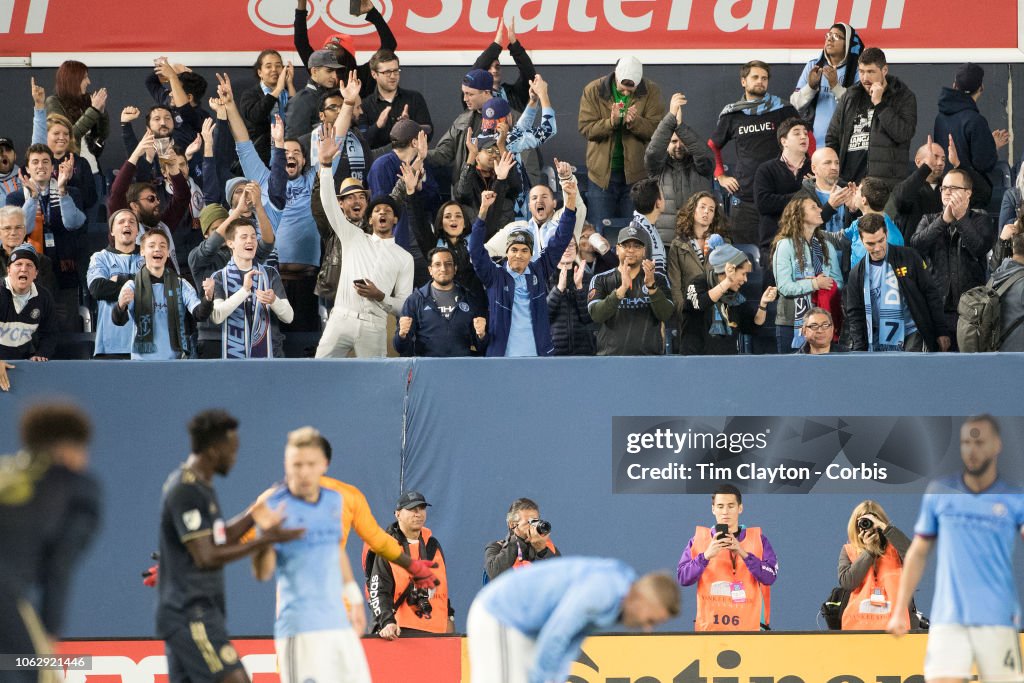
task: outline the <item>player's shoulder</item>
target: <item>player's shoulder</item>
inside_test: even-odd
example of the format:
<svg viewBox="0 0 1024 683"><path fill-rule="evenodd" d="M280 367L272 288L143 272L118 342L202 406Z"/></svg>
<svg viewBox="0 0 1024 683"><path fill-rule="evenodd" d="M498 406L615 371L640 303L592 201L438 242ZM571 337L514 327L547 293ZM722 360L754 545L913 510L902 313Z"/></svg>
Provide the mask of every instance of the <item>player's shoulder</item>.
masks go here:
<svg viewBox="0 0 1024 683"><path fill-rule="evenodd" d="M194 471L186 466L182 465L170 474L163 485L163 495L165 500L172 500L184 496L192 497L198 495L208 498L213 497L213 490L209 483L203 479Z"/></svg>
<svg viewBox="0 0 1024 683"><path fill-rule="evenodd" d="M320 480L321 488L330 491L336 492L344 499L354 503L361 501L366 501L365 496L356 486L331 477L323 476Z"/></svg>

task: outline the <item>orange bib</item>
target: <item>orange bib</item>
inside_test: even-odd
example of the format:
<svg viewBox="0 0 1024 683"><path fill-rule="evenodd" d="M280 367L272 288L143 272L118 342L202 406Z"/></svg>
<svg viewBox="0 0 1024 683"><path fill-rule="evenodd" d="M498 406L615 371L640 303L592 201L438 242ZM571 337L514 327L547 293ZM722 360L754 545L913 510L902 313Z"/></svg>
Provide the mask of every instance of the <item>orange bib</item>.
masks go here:
<svg viewBox="0 0 1024 683"><path fill-rule="evenodd" d="M847 606L842 615L842 630L873 630L884 631L891 616L893 603L897 597L902 570L902 565L895 547L890 542L883 556L876 559L872 571L868 572L860 586L851 592ZM851 544L846 544L844 548L851 562L856 561L860 551ZM905 615L905 625L909 628L909 610Z"/></svg>
<svg viewBox="0 0 1024 683"><path fill-rule="evenodd" d="M732 558L732 553L723 551L711 559L699 578L697 585L697 608L695 624L695 631L759 631L763 607L765 624L770 623L770 587L760 584L749 571L740 557ZM760 528L747 528L740 546L747 552L759 558L763 558L763 545ZM712 541L713 530L706 527L697 527L691 549L692 557L696 557L707 549Z"/></svg>

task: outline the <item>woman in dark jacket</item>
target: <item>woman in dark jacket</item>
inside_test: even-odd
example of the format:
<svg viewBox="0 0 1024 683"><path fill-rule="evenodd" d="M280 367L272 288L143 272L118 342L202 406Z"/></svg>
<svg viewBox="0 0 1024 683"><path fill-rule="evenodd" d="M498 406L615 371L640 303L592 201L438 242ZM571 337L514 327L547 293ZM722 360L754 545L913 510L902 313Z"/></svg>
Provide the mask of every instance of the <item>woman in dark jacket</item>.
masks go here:
<svg viewBox="0 0 1024 683"><path fill-rule="evenodd" d="M58 114L67 118L72 124L72 130L75 140L75 147L87 147L90 153L98 159L102 152L106 140L109 134L109 119L106 110L107 92L105 87L88 95L88 89L91 83L86 65L80 61L68 60L61 64L55 76L55 94L45 100L46 115Z"/></svg>
<svg viewBox="0 0 1024 683"><path fill-rule="evenodd" d="M444 246L452 252L456 267L455 282L466 289L475 309L483 311L487 311L487 298L483 287L473 269L468 250L468 238L470 226L467 209L456 201L450 201L442 205L438 210L433 223L427 218L419 191L408 197L410 227L423 254L437 247Z"/></svg>
<svg viewBox="0 0 1024 683"><path fill-rule="evenodd" d="M587 304L587 296L592 275L587 273L585 264L578 262L576 241L572 240L568 245L558 265L558 272L552 274L549 278L548 310L552 340L556 356L575 355L594 355L596 351L596 343L592 319L589 314Z"/></svg>
<svg viewBox="0 0 1024 683"><path fill-rule="evenodd" d="M707 258L715 243L723 242L728 223L711 192L699 191L690 196L677 215L675 237L670 244L667 264L672 300L676 309L676 322L679 332L679 339L683 337L688 316L684 315L686 304L686 287L699 275L706 274L709 268ZM719 240L711 239L713 235L719 235Z"/></svg>

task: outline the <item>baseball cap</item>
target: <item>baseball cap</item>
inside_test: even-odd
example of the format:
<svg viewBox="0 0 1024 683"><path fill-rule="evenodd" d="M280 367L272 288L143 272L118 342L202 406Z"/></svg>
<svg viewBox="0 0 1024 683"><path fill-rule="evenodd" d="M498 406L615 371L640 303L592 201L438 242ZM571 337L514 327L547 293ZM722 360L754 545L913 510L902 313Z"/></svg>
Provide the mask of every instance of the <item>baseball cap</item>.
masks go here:
<svg viewBox="0 0 1024 683"><path fill-rule="evenodd" d="M24 243L13 250L9 258L9 262L12 266L17 261L23 259L29 259L37 268L39 262L37 253L34 247L28 243Z"/></svg>
<svg viewBox="0 0 1024 683"><path fill-rule="evenodd" d="M969 62L959 66L956 71L954 83L956 89L969 94L977 92L983 84L984 72L982 66Z"/></svg>
<svg viewBox="0 0 1024 683"><path fill-rule="evenodd" d="M462 81L463 85L477 90L488 91L493 90L493 77L488 71L481 69L473 69L465 75Z"/></svg>
<svg viewBox="0 0 1024 683"><path fill-rule="evenodd" d="M481 114L483 119L499 120L505 117L511 112L511 108L509 104L505 99L498 97L493 97L486 102L481 110Z"/></svg>
<svg viewBox="0 0 1024 683"><path fill-rule="evenodd" d="M355 55L354 43L352 37L347 34L341 34L340 33L330 35L324 45L324 50L332 50L339 47L347 52L351 55Z"/></svg>
<svg viewBox="0 0 1024 683"><path fill-rule="evenodd" d="M506 242L506 253L514 244L523 244L529 247L530 251L533 252L534 241L533 236L529 231L521 229L516 229L508 234Z"/></svg>
<svg viewBox="0 0 1024 683"><path fill-rule="evenodd" d="M410 509L421 506L431 506L431 504L427 503L423 494L417 491L408 491L400 496L396 504L396 510Z"/></svg>
<svg viewBox="0 0 1024 683"><path fill-rule="evenodd" d="M409 118L398 120L393 126L390 133L390 141L404 145L409 143L417 137L421 131L429 134L430 127L421 125Z"/></svg>
<svg viewBox="0 0 1024 683"><path fill-rule="evenodd" d="M621 57L615 68L615 77L617 82L626 85L638 86L643 76L643 67L640 61L632 56Z"/></svg>
<svg viewBox="0 0 1024 683"><path fill-rule="evenodd" d="M313 52L308 61L308 68L311 69L319 67L325 67L333 69L342 69L342 65L338 63L336 55L334 51L329 49L322 49Z"/></svg>
<svg viewBox="0 0 1024 683"><path fill-rule="evenodd" d="M17 150L11 138L7 137L0 137L0 147L7 147L13 150Z"/></svg>
<svg viewBox="0 0 1024 683"><path fill-rule="evenodd" d="M496 147L498 142L498 136L493 134L482 134L476 137L476 143L478 150L483 151Z"/></svg>
<svg viewBox="0 0 1024 683"><path fill-rule="evenodd" d="M645 230L639 227L634 224L630 224L620 230L618 236L616 244L622 244L627 241L637 241L641 243L646 247L648 244L648 237Z"/></svg>
<svg viewBox="0 0 1024 683"><path fill-rule="evenodd" d="M340 186L337 196L339 199L357 192L368 194L366 189L358 179L349 177L343 180Z"/></svg>

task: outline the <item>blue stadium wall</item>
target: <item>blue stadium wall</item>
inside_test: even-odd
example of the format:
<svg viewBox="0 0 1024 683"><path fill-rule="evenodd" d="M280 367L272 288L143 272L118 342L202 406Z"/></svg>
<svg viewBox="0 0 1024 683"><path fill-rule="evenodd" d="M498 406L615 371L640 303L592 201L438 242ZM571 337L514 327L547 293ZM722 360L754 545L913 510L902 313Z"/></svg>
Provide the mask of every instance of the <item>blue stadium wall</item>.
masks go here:
<svg viewBox="0 0 1024 683"><path fill-rule="evenodd" d="M156 546L161 483L189 452L185 422L199 409L224 406L240 417L242 448L235 471L216 483L224 510L240 511L281 474L285 432L303 424L317 425L334 444L333 475L362 487L381 523L388 524L400 489L420 489L433 504L427 521L445 548L458 631L464 630L468 605L481 583L483 547L504 534L504 511L518 495L535 498L554 527L553 538L566 553L617 556L642 570L673 569L695 525L712 522L707 495L612 495L611 441L613 416L820 415L962 415L982 411L1009 416L1022 415L1024 356L1010 354L975 356L851 356L819 359L784 357L603 359L504 359L144 363L86 362L19 363L13 372L14 392L0 395L0 453L16 447L16 418L26 404L52 396L70 397L88 408L97 425L92 464L106 492L102 532L77 573L66 636L151 636L156 592L141 585L140 576ZM763 494L744 497L744 523L763 526L780 558L780 575L773 592L773 626L778 630L814 630L817 608L836 582L836 565L850 511L864 496ZM256 583L244 561L227 571L229 627L234 635L271 634L274 608L273 586ZM919 494L879 497L896 525L909 532L916 518ZM1008 428L1006 458L1019 459L1024 440L1023 419ZM693 590L686 589L683 614L665 628L684 632L693 628ZM918 603L928 613L933 582L928 572ZM358 564L359 540L350 543L350 557Z"/></svg>

